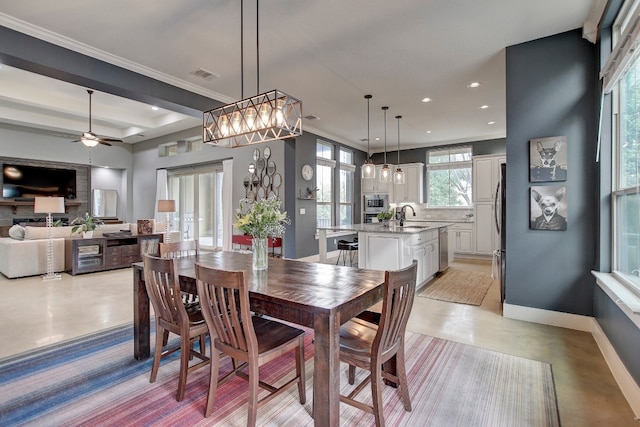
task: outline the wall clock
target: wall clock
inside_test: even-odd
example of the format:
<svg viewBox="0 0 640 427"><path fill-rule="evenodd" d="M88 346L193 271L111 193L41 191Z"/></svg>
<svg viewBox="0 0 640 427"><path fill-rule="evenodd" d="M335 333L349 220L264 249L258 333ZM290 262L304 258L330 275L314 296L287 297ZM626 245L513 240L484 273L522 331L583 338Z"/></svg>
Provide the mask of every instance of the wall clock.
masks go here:
<svg viewBox="0 0 640 427"><path fill-rule="evenodd" d="M307 181L310 181L313 177L314 170L313 169L310 165L306 164L302 167L302 169L301 171L303 179Z"/></svg>

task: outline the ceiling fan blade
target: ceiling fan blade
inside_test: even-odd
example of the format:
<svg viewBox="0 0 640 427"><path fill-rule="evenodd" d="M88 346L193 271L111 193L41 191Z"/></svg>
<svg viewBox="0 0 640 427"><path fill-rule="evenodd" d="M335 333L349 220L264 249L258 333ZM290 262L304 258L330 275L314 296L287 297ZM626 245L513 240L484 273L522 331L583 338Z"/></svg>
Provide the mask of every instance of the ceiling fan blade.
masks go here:
<svg viewBox="0 0 640 427"><path fill-rule="evenodd" d="M103 140L104 139L100 139L98 140L99 144L101 144L107 146L112 146L112 144Z"/></svg>
<svg viewBox="0 0 640 427"><path fill-rule="evenodd" d="M124 142L120 139L104 137L100 137L98 138L100 141L113 142Z"/></svg>

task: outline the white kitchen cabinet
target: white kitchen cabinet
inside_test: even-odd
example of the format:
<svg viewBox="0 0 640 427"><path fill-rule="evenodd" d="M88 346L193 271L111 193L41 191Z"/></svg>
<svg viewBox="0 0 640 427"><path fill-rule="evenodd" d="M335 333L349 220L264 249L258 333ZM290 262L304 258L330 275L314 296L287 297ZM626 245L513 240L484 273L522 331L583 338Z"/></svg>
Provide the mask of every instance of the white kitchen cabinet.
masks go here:
<svg viewBox="0 0 640 427"><path fill-rule="evenodd" d="M426 265L425 280L433 276L438 272L439 268L439 243L437 239L435 240L431 240L426 246Z"/></svg>
<svg viewBox="0 0 640 427"><path fill-rule="evenodd" d="M497 238L494 220L494 208L493 203L479 203L475 205L474 211L474 215L476 223L475 232L475 253L482 254L491 255L495 249L495 245Z"/></svg>
<svg viewBox="0 0 640 427"><path fill-rule="evenodd" d="M418 286L425 281L427 277L428 268L427 247L426 243L421 245L415 246L412 249L412 259L418 261L417 270L416 282Z"/></svg>
<svg viewBox="0 0 640 427"><path fill-rule="evenodd" d="M397 270L404 267L403 258L403 254L404 240L408 240L404 235L359 233L359 265L369 269L382 270Z"/></svg>
<svg viewBox="0 0 640 427"><path fill-rule="evenodd" d="M493 202L497 184L500 178L500 164L505 163L506 159L503 155L497 156L477 156L473 158L473 199L474 203L483 202Z"/></svg>
<svg viewBox="0 0 640 427"><path fill-rule="evenodd" d="M390 193L392 190L393 182L380 182L380 180L382 165L376 165L376 174L374 179L361 179L361 189L362 193L372 193L376 194L381 193ZM390 165L392 173L395 169L394 165Z"/></svg>
<svg viewBox="0 0 640 427"><path fill-rule="evenodd" d="M454 253L460 253L467 254L473 252L473 233L474 223L456 223L449 227L449 234L453 236L453 240L452 245Z"/></svg>
<svg viewBox="0 0 640 427"><path fill-rule="evenodd" d="M405 184L393 184L393 193L390 199L390 203L423 203L424 172L424 163L412 163L399 165L405 174Z"/></svg>
<svg viewBox="0 0 640 427"><path fill-rule="evenodd" d="M496 196L496 190L500 177L500 165L506 162L506 158L502 155L497 156L478 156L473 158L473 188L474 210L475 227L474 228L474 243L473 252L482 255L492 255L493 251L499 248L500 240L495 227L495 210L494 199Z"/></svg>

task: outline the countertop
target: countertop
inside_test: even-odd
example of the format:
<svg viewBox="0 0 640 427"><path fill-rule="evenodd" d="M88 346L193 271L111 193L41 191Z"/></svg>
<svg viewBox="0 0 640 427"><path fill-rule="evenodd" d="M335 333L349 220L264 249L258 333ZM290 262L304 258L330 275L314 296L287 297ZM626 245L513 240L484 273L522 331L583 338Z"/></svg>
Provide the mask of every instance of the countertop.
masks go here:
<svg viewBox="0 0 640 427"><path fill-rule="evenodd" d="M357 232L380 233L405 234L414 234L430 230L446 227L453 224L449 222L410 222L412 223L405 222L404 226L399 226L397 222L393 222L387 227L385 227L380 224L357 224L337 226L327 227L319 227L318 230L335 231L350 231Z"/></svg>

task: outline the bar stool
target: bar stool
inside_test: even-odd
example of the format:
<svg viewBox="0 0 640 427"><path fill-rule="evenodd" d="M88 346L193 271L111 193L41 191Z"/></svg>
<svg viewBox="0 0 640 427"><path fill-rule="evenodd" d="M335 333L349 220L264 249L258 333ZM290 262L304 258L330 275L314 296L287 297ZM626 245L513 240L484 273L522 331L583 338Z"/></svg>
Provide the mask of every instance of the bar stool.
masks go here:
<svg viewBox="0 0 640 427"><path fill-rule="evenodd" d="M337 261L336 260L336 265L338 265L341 255L343 260L343 265L347 265L346 264L347 253L349 256L350 266L353 266L353 262L354 258L357 253L358 249L358 242L356 237L353 242L345 241L347 240L339 240L336 248L340 250Z"/></svg>

